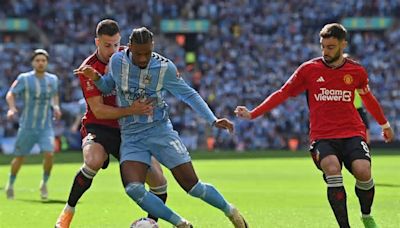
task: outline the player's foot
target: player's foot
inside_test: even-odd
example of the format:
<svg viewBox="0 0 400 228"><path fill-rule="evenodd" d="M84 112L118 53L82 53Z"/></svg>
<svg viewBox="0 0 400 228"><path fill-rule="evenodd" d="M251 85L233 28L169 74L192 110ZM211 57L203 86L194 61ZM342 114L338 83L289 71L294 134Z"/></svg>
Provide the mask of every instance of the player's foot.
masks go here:
<svg viewBox="0 0 400 228"><path fill-rule="evenodd" d="M181 223L176 226L176 228L193 228L193 225L189 222L185 220L184 219Z"/></svg>
<svg viewBox="0 0 400 228"><path fill-rule="evenodd" d="M40 185L40 196L42 200L46 200L48 198L48 194L47 185L42 181Z"/></svg>
<svg viewBox="0 0 400 228"><path fill-rule="evenodd" d="M232 212L233 213L229 216L228 217L234 226L236 228L247 228L249 227L243 216L240 213L237 208L233 207Z"/></svg>
<svg viewBox="0 0 400 228"><path fill-rule="evenodd" d="M378 226L375 222L373 217L371 216L364 216L366 217L361 217L361 219L363 223L365 228L378 228Z"/></svg>
<svg viewBox="0 0 400 228"><path fill-rule="evenodd" d="M11 188L11 186L7 184L6 189L5 187L6 195L7 199L11 200L14 199L14 190L12 186Z"/></svg>
<svg viewBox="0 0 400 228"><path fill-rule="evenodd" d="M63 210L59 216L55 225L55 228L69 228L74 214L74 211L63 209Z"/></svg>

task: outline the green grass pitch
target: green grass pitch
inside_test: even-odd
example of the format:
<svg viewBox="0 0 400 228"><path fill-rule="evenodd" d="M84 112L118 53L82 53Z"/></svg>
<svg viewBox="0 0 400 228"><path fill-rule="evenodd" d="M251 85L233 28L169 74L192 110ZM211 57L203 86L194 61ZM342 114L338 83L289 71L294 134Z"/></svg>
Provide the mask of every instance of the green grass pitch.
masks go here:
<svg viewBox="0 0 400 228"><path fill-rule="evenodd" d="M193 154L195 167L200 178L205 182L212 183L227 199L238 207L247 219L251 228L282 227L333 228L337 226L326 197L326 188L319 172L305 152L270 151L239 154L235 153L211 153L199 155ZM10 157L0 156L0 227L9 228L18 227L53 227L58 214L65 205L74 175L81 165L81 153L66 153L57 155L49 185L49 201L40 201L38 188L42 173L40 157L28 158L28 164L23 166L15 183L15 200L6 200L4 186L8 178ZM146 215L124 192L119 175L118 164L114 161L107 170L100 171L94 180L92 188L80 199L71 228L128 227L132 221ZM372 213L382 228L396 228L400 226L400 153L395 151L385 151L383 155L376 154L373 158L373 172L376 185L376 195ZM199 228L228 228L232 226L226 217L216 209L186 194L173 179L168 170L164 170L169 181L168 194L168 205ZM349 216L352 227L363 227L359 217L359 206L354 191L354 179L344 170L344 179L347 192ZM159 221L160 227L172 227L167 222Z"/></svg>

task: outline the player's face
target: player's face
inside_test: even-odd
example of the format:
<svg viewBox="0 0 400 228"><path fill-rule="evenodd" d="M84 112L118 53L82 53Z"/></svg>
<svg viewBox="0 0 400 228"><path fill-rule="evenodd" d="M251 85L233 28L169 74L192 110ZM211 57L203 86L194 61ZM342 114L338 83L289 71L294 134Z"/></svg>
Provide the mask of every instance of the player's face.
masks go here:
<svg viewBox="0 0 400 228"><path fill-rule="evenodd" d="M46 69L48 64L48 60L46 56L42 54L37 54L32 61L32 65L35 71L39 73L41 73L45 72Z"/></svg>
<svg viewBox="0 0 400 228"><path fill-rule="evenodd" d="M344 40L343 41L339 41L339 40L333 37L329 37L331 38L322 38L320 39L322 54L323 57L325 62L329 64L335 63L339 60L340 60L343 54L343 50L344 50L346 44Z"/></svg>
<svg viewBox="0 0 400 228"><path fill-rule="evenodd" d="M129 48L132 54L132 60L135 65L142 69L146 68L150 60L153 49L154 43L152 42L147 42L149 43L141 44L137 44L133 43L129 45Z"/></svg>
<svg viewBox="0 0 400 228"><path fill-rule="evenodd" d="M95 42L97 47L99 57L100 57L102 61L108 62L110 58L113 54L119 50L121 37L119 33L116 34L112 36L106 35L102 35L96 38Z"/></svg>

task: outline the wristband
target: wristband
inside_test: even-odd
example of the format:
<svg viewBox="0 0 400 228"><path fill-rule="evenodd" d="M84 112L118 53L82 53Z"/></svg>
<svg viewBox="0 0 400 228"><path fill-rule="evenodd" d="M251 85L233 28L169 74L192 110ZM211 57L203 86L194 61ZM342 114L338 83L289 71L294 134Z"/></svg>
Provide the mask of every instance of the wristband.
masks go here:
<svg viewBox="0 0 400 228"><path fill-rule="evenodd" d="M384 123L386 124L381 125L382 130L383 129L387 129L391 127L390 126L389 122Z"/></svg>

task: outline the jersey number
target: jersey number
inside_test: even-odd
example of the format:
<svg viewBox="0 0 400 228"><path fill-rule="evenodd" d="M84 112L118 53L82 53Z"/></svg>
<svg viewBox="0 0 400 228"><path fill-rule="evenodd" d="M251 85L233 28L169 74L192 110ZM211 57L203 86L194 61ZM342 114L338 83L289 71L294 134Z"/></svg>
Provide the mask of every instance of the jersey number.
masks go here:
<svg viewBox="0 0 400 228"><path fill-rule="evenodd" d="M180 154L182 154L186 153L186 147L178 140L173 140L175 141L170 141L169 144L174 147L176 151Z"/></svg>

